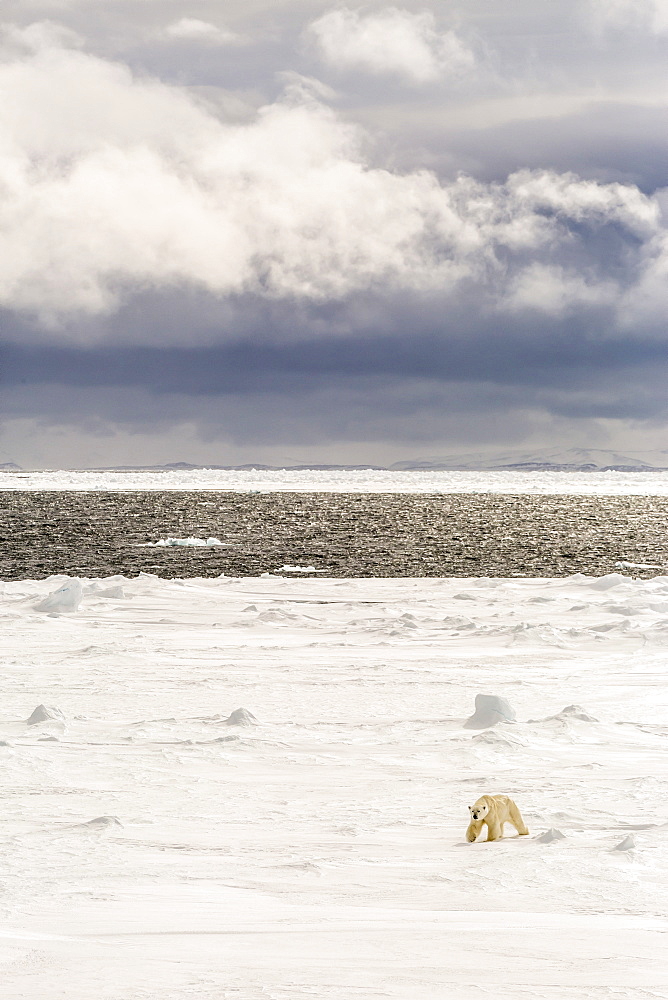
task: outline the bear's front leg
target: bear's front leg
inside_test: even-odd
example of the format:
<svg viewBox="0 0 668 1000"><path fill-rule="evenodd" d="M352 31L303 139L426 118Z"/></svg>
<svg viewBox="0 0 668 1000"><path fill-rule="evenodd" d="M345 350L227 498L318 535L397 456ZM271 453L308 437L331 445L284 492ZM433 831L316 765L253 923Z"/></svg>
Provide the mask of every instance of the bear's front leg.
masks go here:
<svg viewBox="0 0 668 1000"><path fill-rule="evenodd" d="M502 838L503 834L501 825L497 821L492 821L487 824L488 829L487 842L494 841Z"/></svg>
<svg viewBox="0 0 668 1000"><path fill-rule="evenodd" d="M471 843L475 841L481 831L483 825L482 821L477 821L471 820L466 832L466 840Z"/></svg>

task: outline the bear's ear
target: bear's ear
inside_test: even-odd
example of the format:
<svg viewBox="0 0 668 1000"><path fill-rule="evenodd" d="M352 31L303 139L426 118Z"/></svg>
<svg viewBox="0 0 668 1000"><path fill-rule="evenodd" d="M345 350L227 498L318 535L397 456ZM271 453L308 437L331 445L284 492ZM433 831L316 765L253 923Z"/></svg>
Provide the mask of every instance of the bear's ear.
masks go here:
<svg viewBox="0 0 668 1000"><path fill-rule="evenodd" d="M473 807L469 806L468 807L469 812L472 812L472 808Z"/></svg>

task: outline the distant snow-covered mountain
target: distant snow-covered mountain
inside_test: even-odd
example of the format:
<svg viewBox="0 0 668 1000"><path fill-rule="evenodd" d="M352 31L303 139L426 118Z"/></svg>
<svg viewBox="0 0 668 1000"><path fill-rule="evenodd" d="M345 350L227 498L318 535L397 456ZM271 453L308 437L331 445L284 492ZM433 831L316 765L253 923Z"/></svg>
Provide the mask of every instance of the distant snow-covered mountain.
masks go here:
<svg viewBox="0 0 668 1000"><path fill-rule="evenodd" d="M274 466L261 463L247 463L240 465L195 464L182 461L162 465L101 467L87 471L106 472L136 472L147 471L154 472L158 471L173 472L200 470L233 471L267 472L284 471L368 471L372 470L385 471L388 467L376 465L357 464L353 465L341 464L321 464L315 463L290 466Z"/></svg>
<svg viewBox="0 0 668 1000"><path fill-rule="evenodd" d="M184 472L204 469L226 471L272 472L281 471L423 471L427 472L448 471L546 471L583 472L612 471L637 472L668 471L668 449L637 453L630 455L612 450L571 448L522 453L474 453L403 460L388 466L365 464L304 463L299 465L274 466L261 463L247 463L240 465L199 464L180 461L161 465L104 467L88 471L107 472ZM20 468L12 463L5 463L0 469L14 471Z"/></svg>
<svg viewBox="0 0 668 1000"><path fill-rule="evenodd" d="M457 471L605 471L609 470L626 471L655 471L668 469L668 450L642 453L631 456L611 450L571 448L565 450L557 449L536 453L485 454L479 453L406 461L394 463L390 468L399 471Z"/></svg>

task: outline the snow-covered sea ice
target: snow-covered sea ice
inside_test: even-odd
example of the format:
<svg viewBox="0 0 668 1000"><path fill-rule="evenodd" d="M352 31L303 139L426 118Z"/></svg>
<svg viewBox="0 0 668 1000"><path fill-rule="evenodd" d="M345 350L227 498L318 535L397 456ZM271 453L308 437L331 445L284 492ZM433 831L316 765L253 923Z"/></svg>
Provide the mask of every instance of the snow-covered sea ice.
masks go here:
<svg viewBox="0 0 668 1000"><path fill-rule="evenodd" d="M283 577L164 580L153 577L5 582L0 589L4 684L0 729L3 807L1 840L0 996L18 1000L127 1000L361 998L478 1000L482 982L495 998L565 1000L659 997L667 976L668 690L665 684L668 578L468 579L332 579ZM532 834L467 845L468 805L484 793L512 795ZM474 708L488 713L486 728L466 728Z"/></svg>

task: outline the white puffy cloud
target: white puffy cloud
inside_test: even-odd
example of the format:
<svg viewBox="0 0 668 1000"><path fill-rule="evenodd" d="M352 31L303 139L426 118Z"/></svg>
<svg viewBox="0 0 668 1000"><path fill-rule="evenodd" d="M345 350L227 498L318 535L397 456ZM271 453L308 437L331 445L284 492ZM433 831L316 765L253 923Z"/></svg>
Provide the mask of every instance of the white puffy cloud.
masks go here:
<svg viewBox="0 0 668 1000"><path fill-rule="evenodd" d="M199 42L204 44L217 46L222 45L239 44L241 40L240 36L233 32L202 20L189 17L183 17L167 25L164 31L164 35L172 39Z"/></svg>
<svg viewBox="0 0 668 1000"><path fill-rule="evenodd" d="M668 33L668 0L591 0L591 6L594 17L597 23L604 26L610 26L626 30L630 28L645 30L657 35Z"/></svg>
<svg viewBox="0 0 668 1000"><path fill-rule="evenodd" d="M620 303L619 316L620 325L633 334L639 328L655 325L658 317L661 335L665 337L665 312L666 290L668 286L668 233L664 229L644 245L640 253L637 280L626 289Z"/></svg>
<svg viewBox="0 0 668 1000"><path fill-rule="evenodd" d="M311 23L307 33L315 43L324 61L337 70L360 70L375 74L395 74L414 82L424 84L444 78L456 77L470 70L474 64L474 55L468 47L453 31L438 32L433 14L428 11L416 13L393 7L365 14L345 7L332 10Z"/></svg>
<svg viewBox="0 0 668 1000"><path fill-rule="evenodd" d="M75 48L83 46L84 40L79 34L66 26L49 20L34 22L24 27L11 23L0 25L0 54L7 58L20 54L33 53L40 50L54 47Z"/></svg>
<svg viewBox="0 0 668 1000"><path fill-rule="evenodd" d="M561 253L588 252L576 228L614 225L644 246L661 232L657 205L631 185L603 184L549 171L519 171L502 184L484 184L464 176L446 185L424 169L400 174L365 163L363 135L299 87L282 100L264 107L250 124L223 123L181 89L132 75L127 67L64 46L55 34L33 29L40 40L28 53L9 52L0 64L0 306L35 315L55 328L69 315L99 315L112 311L133 292L171 288L195 288L220 298L249 293L271 299L338 300L360 291L406 290L445 293L464 282L478 282L492 301L514 305L532 307L540 296L541 274L551 312L569 299L553 290ZM610 280L599 271L594 253L586 283L590 301L610 298ZM529 258L545 270L524 271Z"/></svg>
<svg viewBox="0 0 668 1000"><path fill-rule="evenodd" d="M504 308L511 312L531 310L550 316L558 316L579 312L583 307L604 305L615 301L619 295L619 291L613 282L594 280L591 284L581 275L558 266L533 263L520 272L510 284L506 298L502 304Z"/></svg>

